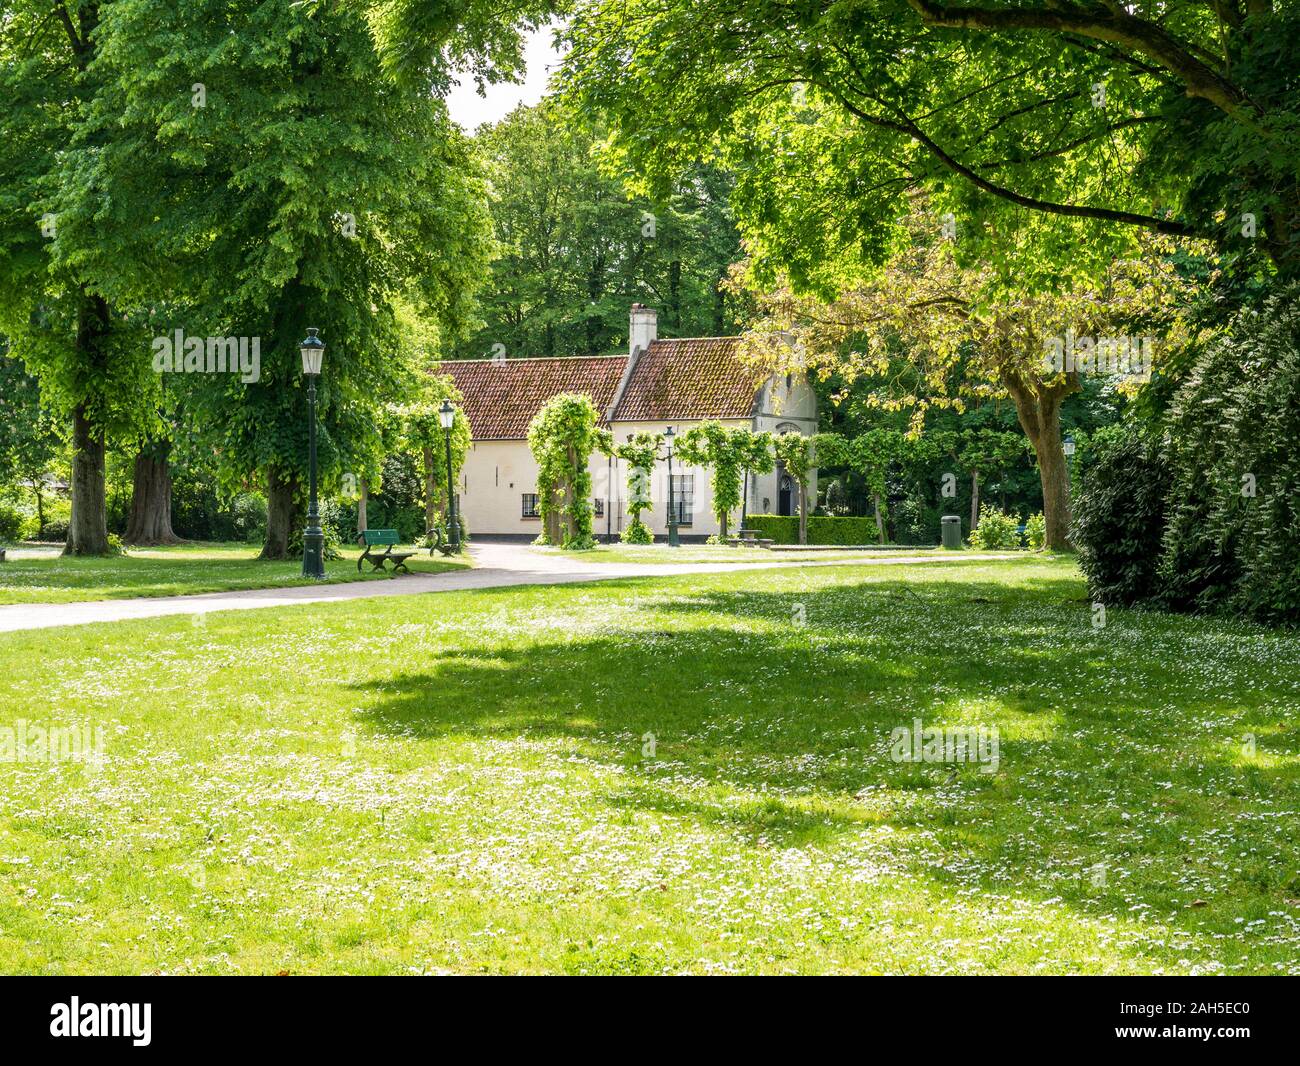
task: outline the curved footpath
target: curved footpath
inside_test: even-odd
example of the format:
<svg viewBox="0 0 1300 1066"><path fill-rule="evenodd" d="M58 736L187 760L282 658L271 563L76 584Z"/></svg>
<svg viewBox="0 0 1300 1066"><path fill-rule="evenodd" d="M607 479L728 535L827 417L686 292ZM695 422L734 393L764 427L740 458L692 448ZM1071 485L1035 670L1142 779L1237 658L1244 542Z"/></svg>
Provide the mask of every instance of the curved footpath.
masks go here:
<svg viewBox="0 0 1300 1066"><path fill-rule="evenodd" d="M531 551L523 544L486 543L471 546L475 568L424 575L405 575L389 581L368 581L176 596L52 604L23 604L0 606L0 632L7 632L174 615L290 606L300 604L534 584L556 584L625 578L789 568L912 563L934 563L1005 558L999 554L909 555L898 552L856 559L816 560L811 558L793 562L659 564L586 562L579 558Z"/></svg>

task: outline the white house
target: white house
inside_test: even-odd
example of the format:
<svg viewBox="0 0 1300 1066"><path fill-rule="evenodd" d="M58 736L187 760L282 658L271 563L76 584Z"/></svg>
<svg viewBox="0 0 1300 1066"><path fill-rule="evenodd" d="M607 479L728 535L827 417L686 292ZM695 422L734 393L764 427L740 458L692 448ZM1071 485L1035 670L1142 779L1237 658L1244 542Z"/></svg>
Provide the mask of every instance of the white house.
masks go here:
<svg viewBox="0 0 1300 1066"><path fill-rule="evenodd" d="M636 303L630 312L629 355L444 361L439 370L450 374L462 395L474 442L461 475L459 505L472 535L534 539L540 530L535 464L526 439L530 420L549 399L562 392L585 393L602 414L602 423L619 442L638 432L681 432L704 420L715 419L727 426L810 435L816 431L816 398L803 375L779 375L763 380L761 372L740 362L737 338L657 339L657 312ZM626 516L627 472L625 462L596 454L591 459L595 534L617 536L630 519ZM673 463L674 497L683 538L700 539L719 530L711 511L710 471ZM749 474L746 487L749 513L797 514L798 501L793 479L779 468L769 475ZM657 535L666 535L667 467L662 461L651 475L652 508L641 516ZM809 493L815 492L815 471Z"/></svg>

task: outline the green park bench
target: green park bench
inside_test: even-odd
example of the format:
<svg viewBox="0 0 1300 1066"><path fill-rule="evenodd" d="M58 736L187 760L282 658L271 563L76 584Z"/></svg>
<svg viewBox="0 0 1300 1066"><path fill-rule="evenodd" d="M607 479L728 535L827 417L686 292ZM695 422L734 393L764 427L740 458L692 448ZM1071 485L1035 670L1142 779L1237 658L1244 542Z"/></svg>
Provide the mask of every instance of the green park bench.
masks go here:
<svg viewBox="0 0 1300 1066"><path fill-rule="evenodd" d="M369 562L374 570L384 571L388 563L393 563L393 574L399 571L410 572L406 565L406 560L418 553L414 552L394 552L392 548L400 542L398 532L394 529L372 529L359 533L358 542L364 545L364 550L357 563L357 570L361 571L363 562ZM387 545L387 551L377 554L371 549Z"/></svg>

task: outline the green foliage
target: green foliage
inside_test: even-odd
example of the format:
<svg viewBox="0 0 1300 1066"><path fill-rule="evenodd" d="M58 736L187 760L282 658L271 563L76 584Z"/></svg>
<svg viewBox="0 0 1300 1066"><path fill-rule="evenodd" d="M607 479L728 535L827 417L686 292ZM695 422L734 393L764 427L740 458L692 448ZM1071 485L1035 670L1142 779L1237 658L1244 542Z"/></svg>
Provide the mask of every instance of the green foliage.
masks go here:
<svg viewBox="0 0 1300 1066"><path fill-rule="evenodd" d="M1104 266L1131 227L1213 236L1223 250L1257 268L1265 255L1294 271L1296 198L1285 195L1300 164L1300 98L1288 78L1300 12L1293 4L1228 5L1176 0L1151 8L1127 6L1119 19L1107 4L945 4L924 0L885 0L791 7L753 0L595 0L580 5L566 28L572 47L562 85L575 105L612 122L612 163L655 189L696 159L719 157L738 174L733 200L743 233L756 256L789 271L797 288L834 289L840 265L883 262L897 241L897 223L922 188L930 195L933 229L950 216L964 257L987 261L1021 291L1047 291ZM1243 211L1256 215L1260 240L1242 237ZM1099 84L1106 88L1100 107L1091 100Z"/></svg>
<svg viewBox="0 0 1300 1066"><path fill-rule="evenodd" d="M1040 512L1029 516L1026 520L1024 533L1026 544L1030 551L1042 551L1046 542L1046 521L1044 515Z"/></svg>
<svg viewBox="0 0 1300 1066"><path fill-rule="evenodd" d="M17 542L33 534L33 516L14 501L0 498L0 544Z"/></svg>
<svg viewBox="0 0 1300 1066"><path fill-rule="evenodd" d="M1225 610L1267 621L1300 622L1300 403L1300 285L1293 285L1268 300L1260 309L1240 311L1227 334L1209 347L1173 398L1164 425L1163 467L1168 473L1168 516L1158 577L1161 601L1175 608Z"/></svg>
<svg viewBox="0 0 1300 1066"><path fill-rule="evenodd" d="M338 528L341 512L335 502L320 500L321 526L324 537L323 558L327 561L333 561L342 558L341 551L343 541ZM302 524L295 524L290 533L289 542L289 554L291 558L301 558L304 549Z"/></svg>
<svg viewBox="0 0 1300 1066"><path fill-rule="evenodd" d="M510 356L545 356L626 350L629 304L652 301L658 309L660 329L665 336L719 336L734 331L735 302L717 289L741 249L727 203L729 180L714 167L693 167L660 199L627 195L617 177L602 172L593 151L600 137L548 102L534 107L519 107L493 127L482 128L476 140L491 168L494 196L489 206L499 253L489 269L478 309L483 323L459 353L476 358L504 349Z"/></svg>
<svg viewBox="0 0 1300 1066"><path fill-rule="evenodd" d="M807 519L807 543L815 545L850 545L855 546L874 545L878 539L874 519L865 517L841 517L814 515ZM797 516L763 515L747 515L747 527L758 530L760 537L772 539L777 544L799 544L799 520Z"/></svg>
<svg viewBox="0 0 1300 1066"><path fill-rule="evenodd" d="M653 534L640 518L636 517L624 529L620 535L620 539L624 543L638 545L648 545L653 543Z"/></svg>
<svg viewBox="0 0 1300 1066"><path fill-rule="evenodd" d="M632 520L621 534L621 541L631 544L649 544L653 542L653 534L640 517L642 512L652 507L652 496L650 490L650 477L663 445L663 435L643 432L631 435L626 441L612 446L613 454L627 463L627 511Z"/></svg>
<svg viewBox="0 0 1300 1066"><path fill-rule="evenodd" d="M998 550L1018 548L1021 544L1021 539L1018 529L1020 522L1020 516L1005 513L988 504L983 504L980 509L978 526L969 533L969 541L972 547L987 550Z"/></svg>
<svg viewBox="0 0 1300 1066"><path fill-rule="evenodd" d="M771 470L774 462L771 434L757 433L742 427L730 429L715 420L706 420L688 429L678 438L677 455L686 465L712 468L712 510L722 535L726 535L730 514L741 506L744 470L763 472Z"/></svg>
<svg viewBox="0 0 1300 1066"><path fill-rule="evenodd" d="M528 429L528 443L538 468L537 488L542 529L536 542L540 544L557 544L569 550L585 550L593 547L590 456L597 449L608 452L614 448L607 432L598 428L599 415L589 397L583 394L565 393L553 397L534 417Z"/></svg>
<svg viewBox="0 0 1300 1066"><path fill-rule="evenodd" d="M402 445L420 455L424 465L425 500L427 524L446 528L449 509L449 491L453 491L472 443L471 427L461 406L463 399L448 375L430 375L421 387L418 401L395 409ZM445 400L451 401L455 408L450 435L451 457L451 490L448 485L447 431L442 428L440 409ZM440 508L442 516L432 521L435 507Z"/></svg>
<svg viewBox="0 0 1300 1066"><path fill-rule="evenodd" d="M382 407L413 390L397 323L396 302L409 298L439 331L452 337L470 318L469 298L487 260L485 185L469 143L450 122L442 104L420 94L398 92L384 79L364 14L353 7L197 0L181 14L170 0L136 0L104 6L95 36L101 85L77 146L63 158L56 257L94 276L117 306L137 307L152 333L259 337L260 379L247 383L226 376L188 375L177 381L190 422L218 449L217 475L231 491L268 475L305 480L307 413L297 345L308 325L318 326L327 346L319 390L320 454L323 484L328 488L345 472L367 472L381 449ZM205 102L195 107L189 87L202 83ZM256 42L245 49L228 47L231 40Z"/></svg>
<svg viewBox="0 0 1300 1066"><path fill-rule="evenodd" d="M1076 497L1074 525L1070 535L1093 599L1106 605L1127 606L1150 600L1157 591L1156 577L1165 523L1165 497L1168 491L1168 475L1158 442L1147 427L1132 425L1105 435L1097 445L1095 457Z"/></svg>

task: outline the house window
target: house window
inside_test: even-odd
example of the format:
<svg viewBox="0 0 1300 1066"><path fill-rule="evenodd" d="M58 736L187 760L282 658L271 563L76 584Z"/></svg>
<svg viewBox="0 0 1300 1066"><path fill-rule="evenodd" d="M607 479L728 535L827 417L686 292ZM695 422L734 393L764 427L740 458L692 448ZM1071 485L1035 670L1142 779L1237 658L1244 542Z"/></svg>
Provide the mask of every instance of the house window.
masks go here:
<svg viewBox="0 0 1300 1066"><path fill-rule="evenodd" d="M593 498L594 517L604 517L604 500L600 498Z"/></svg>
<svg viewBox="0 0 1300 1066"><path fill-rule="evenodd" d="M676 512L677 525L692 525L692 520L694 497L694 475L690 474L680 475L674 473L672 486L673 494L673 506Z"/></svg>
<svg viewBox="0 0 1300 1066"><path fill-rule="evenodd" d="M521 517L524 519L533 519L540 518L538 507L539 498L537 494L530 494L526 493L522 495L522 502Z"/></svg>

